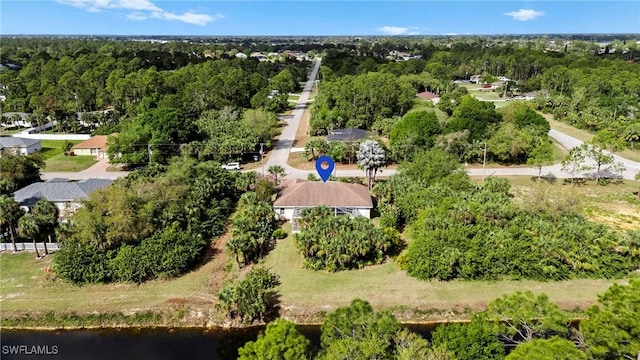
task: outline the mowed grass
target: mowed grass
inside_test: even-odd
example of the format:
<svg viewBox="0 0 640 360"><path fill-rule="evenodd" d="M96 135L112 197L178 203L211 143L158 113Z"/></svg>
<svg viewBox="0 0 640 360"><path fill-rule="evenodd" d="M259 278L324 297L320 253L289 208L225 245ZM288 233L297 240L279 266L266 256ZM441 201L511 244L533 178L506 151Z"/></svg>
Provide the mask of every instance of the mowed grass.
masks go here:
<svg viewBox="0 0 640 360"><path fill-rule="evenodd" d="M45 160L45 166L44 171L51 172L76 172L87 169L97 162L93 156L65 156L63 153L64 144L68 142L64 140L41 140L41 152ZM82 141L67 141L75 145Z"/></svg>
<svg viewBox="0 0 640 360"><path fill-rule="evenodd" d="M56 278L54 274L45 271L45 267L51 267L54 254L36 261L34 253L23 252L15 254L7 253L0 254L0 307L2 312L51 311L69 312L74 311L79 313L120 311L127 312L142 310L167 308L176 303L188 303L193 308L211 309L214 299L208 285L208 279L214 262L208 263L194 271L175 279L150 281L141 285L129 284L86 285L76 286Z"/></svg>
<svg viewBox="0 0 640 360"><path fill-rule="evenodd" d="M73 156L57 155L50 158L45 161L45 171L50 172L76 172L84 170L92 166L97 162L93 156Z"/></svg>
<svg viewBox="0 0 640 360"><path fill-rule="evenodd" d="M589 306L597 301L597 295L602 293L615 281L609 280L575 280L559 282L519 281L497 281L493 282L475 281L423 281L410 277L391 260L386 263L357 270L343 271L333 273L309 270L303 267L303 257L296 251L291 236L279 241L263 263L280 276L281 284L278 288L282 308L285 314L316 314L330 311L338 307L348 305L353 298L365 299L377 308L402 308L426 312L433 311L436 319L452 312L463 312L469 309L473 311L485 308L487 303L503 295L517 291L531 290L536 293L547 293L552 301L567 309Z"/></svg>

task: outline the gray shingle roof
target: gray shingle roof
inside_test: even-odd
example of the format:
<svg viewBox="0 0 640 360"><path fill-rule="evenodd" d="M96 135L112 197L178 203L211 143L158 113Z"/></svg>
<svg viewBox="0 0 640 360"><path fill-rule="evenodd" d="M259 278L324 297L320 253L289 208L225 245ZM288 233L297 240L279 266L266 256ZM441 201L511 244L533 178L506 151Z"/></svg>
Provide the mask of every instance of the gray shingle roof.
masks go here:
<svg viewBox="0 0 640 360"><path fill-rule="evenodd" d="M95 190L105 187L111 184L114 180L106 179L94 179L81 180L77 182L61 182L59 178L52 182L40 182L29 185L19 190L14 193L14 199L22 206L33 206L40 199L46 199L53 202L70 202L75 200L88 198L89 194Z"/></svg>
<svg viewBox="0 0 640 360"><path fill-rule="evenodd" d="M28 147L41 142L37 139L32 139L17 137L0 137L0 149L8 148L21 147Z"/></svg>

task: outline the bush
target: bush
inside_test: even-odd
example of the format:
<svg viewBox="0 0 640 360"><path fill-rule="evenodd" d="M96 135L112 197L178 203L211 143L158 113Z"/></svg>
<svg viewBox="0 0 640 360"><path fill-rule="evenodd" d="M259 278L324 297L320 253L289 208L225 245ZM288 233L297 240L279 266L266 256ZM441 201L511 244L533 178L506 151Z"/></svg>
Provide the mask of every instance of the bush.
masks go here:
<svg viewBox="0 0 640 360"><path fill-rule="evenodd" d="M232 319L239 319L243 322L250 323L256 320L261 320L265 318L274 307L276 300L276 294L271 289L280 284L279 280L277 275L271 273L268 269L262 268L253 268L244 279L233 283L228 283L216 295L221 302L217 305L223 308L227 313L228 317Z"/></svg>
<svg viewBox="0 0 640 360"><path fill-rule="evenodd" d="M281 228L277 228L279 229L274 230L273 235L272 235L274 239L283 239L287 237L289 235Z"/></svg>
<svg viewBox="0 0 640 360"><path fill-rule="evenodd" d="M386 232L373 226L370 220L363 217L335 216L329 208L325 206L303 210L302 217L298 220L301 225L301 232L294 235L295 245L305 258L305 266L314 269L324 269L332 271L355 268L361 268L365 266L381 263L386 255L396 251L402 244L397 232L390 228Z"/></svg>

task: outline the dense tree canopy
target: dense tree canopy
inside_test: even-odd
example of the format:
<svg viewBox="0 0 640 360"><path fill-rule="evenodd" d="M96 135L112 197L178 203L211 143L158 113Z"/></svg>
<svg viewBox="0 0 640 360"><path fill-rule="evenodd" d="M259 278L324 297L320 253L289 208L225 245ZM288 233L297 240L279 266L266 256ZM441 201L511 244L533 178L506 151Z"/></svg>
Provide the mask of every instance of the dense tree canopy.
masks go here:
<svg viewBox="0 0 640 360"><path fill-rule="evenodd" d="M314 269L324 269L332 271L362 267L382 262L385 255L395 250L402 244L396 229L378 229L366 218L360 216L352 218L345 215L335 216L330 208L322 206L303 210L299 221L301 232L294 235L295 245L305 258L305 266Z"/></svg>
<svg viewBox="0 0 640 360"><path fill-rule="evenodd" d="M324 134L333 129L351 127L365 129L370 129L376 119L405 114L412 106L415 93L412 87L407 83L402 81L390 74L376 73L369 73L356 76L343 76L334 81L326 81L321 83L320 92L312 107L312 116L310 120L311 130L313 134Z"/></svg>
<svg viewBox="0 0 640 360"><path fill-rule="evenodd" d="M40 154L24 155L15 154L8 152L3 152L0 156L0 193L11 193L19 189L32 183L40 181L40 169L44 167L44 162Z"/></svg>
<svg viewBox="0 0 640 360"><path fill-rule="evenodd" d="M279 318L268 324L264 334L260 334L255 342L253 341L247 342L244 346L239 349L239 360L252 360L256 359L271 360L296 360L309 358L310 349L310 341L303 335L296 330L294 323Z"/></svg>
<svg viewBox="0 0 640 360"><path fill-rule="evenodd" d="M107 188L96 190L74 216L69 233L62 240L64 245L55 258L55 270L62 277L75 283L121 281L141 282L155 277L170 277L180 274L199 260L205 245L214 237L219 235L226 226L225 222L240 191L235 185L235 175L220 169L217 163L202 162L198 164L189 159L180 159L171 164L165 173L159 173L152 177L138 170L119 180Z"/></svg>

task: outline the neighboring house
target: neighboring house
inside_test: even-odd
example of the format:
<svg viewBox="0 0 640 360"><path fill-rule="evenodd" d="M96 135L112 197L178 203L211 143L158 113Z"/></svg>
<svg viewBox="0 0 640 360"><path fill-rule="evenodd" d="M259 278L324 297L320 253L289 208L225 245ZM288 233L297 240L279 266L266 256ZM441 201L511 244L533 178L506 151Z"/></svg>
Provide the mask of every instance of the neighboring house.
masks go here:
<svg viewBox="0 0 640 360"><path fill-rule="evenodd" d="M430 100L433 104L437 104L440 100L440 97L434 93L426 91L424 92L418 93L416 96L424 100Z"/></svg>
<svg viewBox="0 0 640 360"><path fill-rule="evenodd" d="M33 122L29 118L29 114L24 112L3 112L1 122L5 127L29 127L33 126Z"/></svg>
<svg viewBox="0 0 640 360"><path fill-rule="evenodd" d="M79 155L92 156L102 159L107 157L107 135L96 135L87 140L73 146L72 149L75 155Z"/></svg>
<svg viewBox="0 0 640 360"><path fill-rule="evenodd" d="M327 137L327 141L338 141L347 142L354 141L362 139L366 139L368 136L368 132L364 130L355 128L348 128L344 129L338 129L330 130Z"/></svg>
<svg viewBox="0 0 640 360"><path fill-rule="evenodd" d="M239 52L235 54L235 57L238 58L242 59L246 59L249 57L246 54Z"/></svg>
<svg viewBox="0 0 640 360"><path fill-rule="evenodd" d="M297 220L300 216L301 211L306 208L311 208L323 205L330 207L336 215L363 216L369 219L373 203L371 196L366 186L361 185L330 181L325 183L317 181L310 181L299 179L294 179L283 182L283 188L278 197L274 203L274 210L279 218L290 220L292 224L292 231L295 232L299 231Z"/></svg>
<svg viewBox="0 0 640 360"><path fill-rule="evenodd" d="M479 84L481 82L482 76L481 74L475 74L477 75L472 75L469 80L472 83Z"/></svg>
<svg viewBox="0 0 640 360"><path fill-rule="evenodd" d="M41 149L41 141L36 139L32 139L17 137L0 137L0 151L8 151L14 153L12 154L27 155L32 154L37 151Z"/></svg>
<svg viewBox="0 0 640 360"><path fill-rule="evenodd" d="M15 201L27 211L36 204L39 199L46 199L54 203L60 211L59 220L64 221L68 219L81 205L81 200L87 199L92 192L96 190L110 185L114 180L93 178L76 181L71 181L61 178L55 178L45 182L39 182L31 184L21 189L17 190L14 194Z"/></svg>

